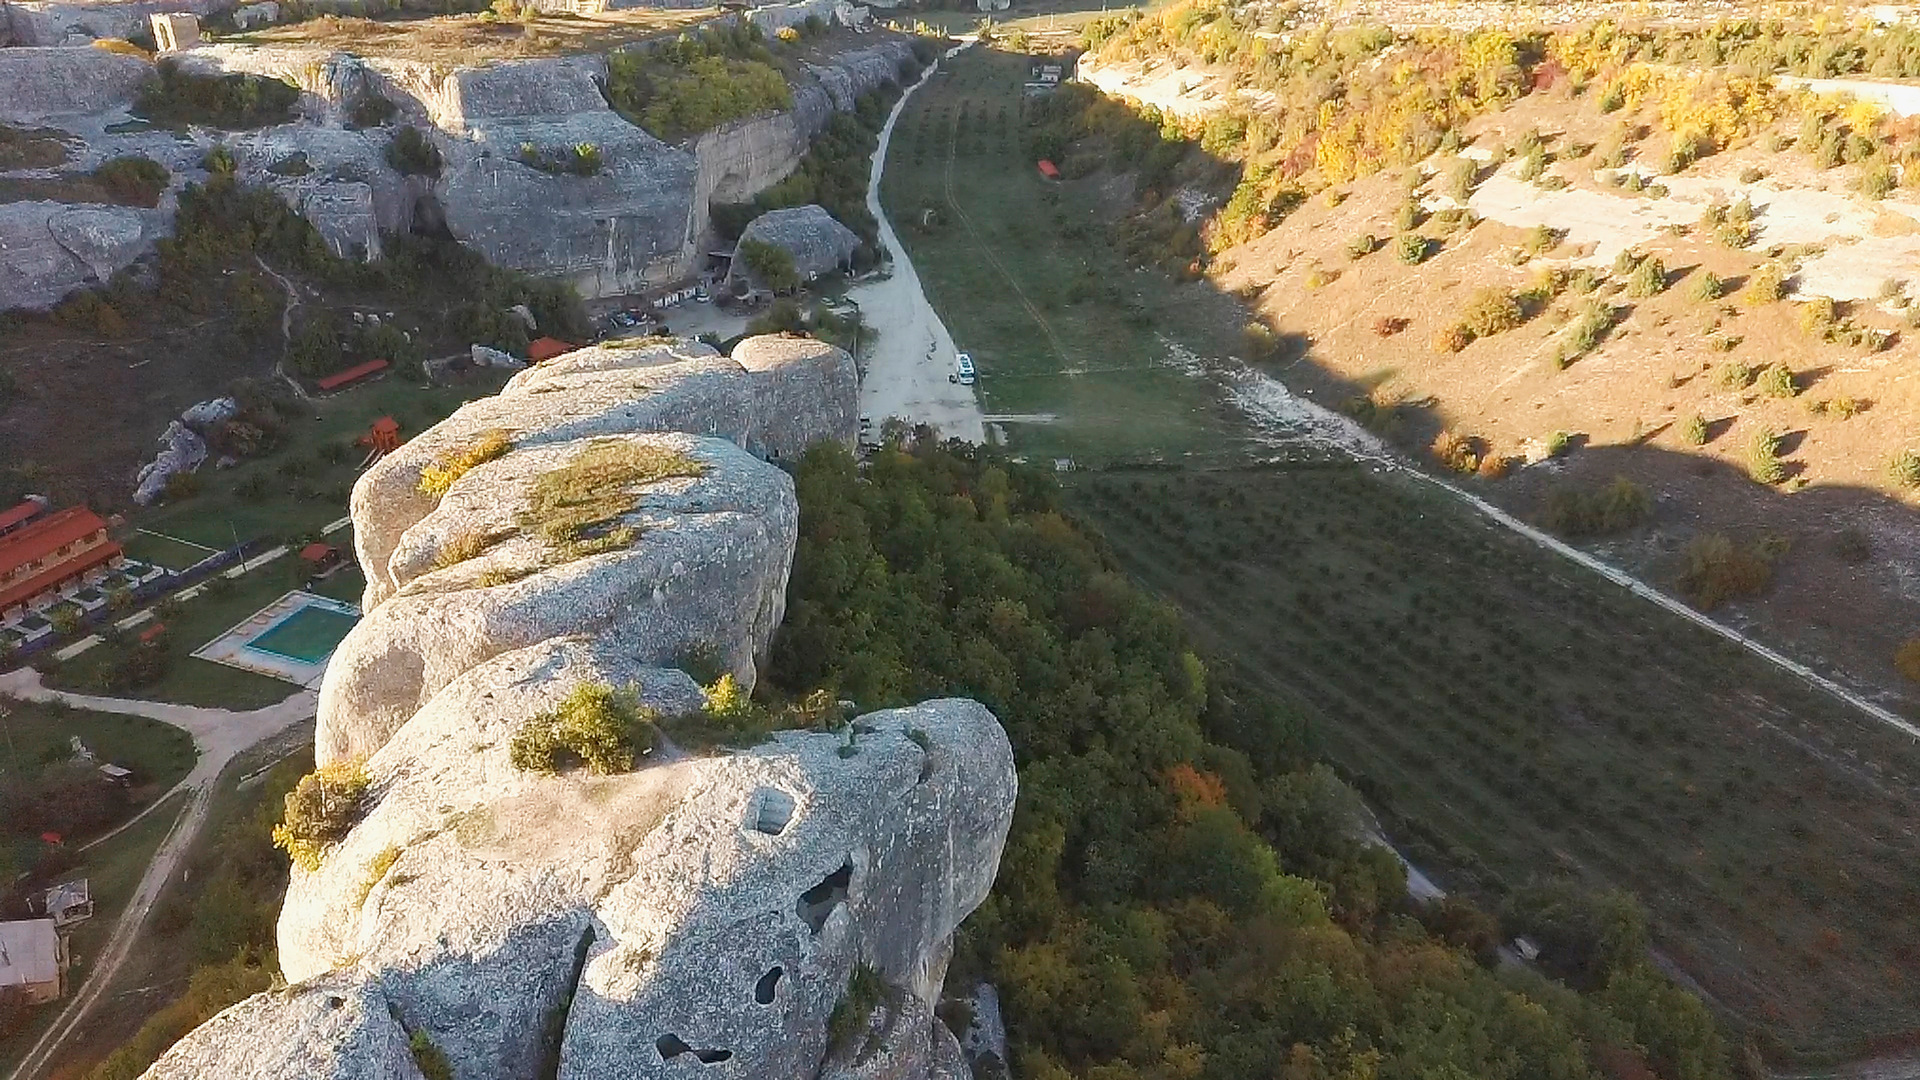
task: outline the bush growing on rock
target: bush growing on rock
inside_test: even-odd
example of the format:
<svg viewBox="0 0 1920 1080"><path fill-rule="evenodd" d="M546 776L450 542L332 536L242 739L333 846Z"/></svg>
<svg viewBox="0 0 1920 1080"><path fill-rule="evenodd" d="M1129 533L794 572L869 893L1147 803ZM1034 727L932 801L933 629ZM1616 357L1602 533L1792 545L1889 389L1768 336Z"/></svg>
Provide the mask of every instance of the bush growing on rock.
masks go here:
<svg viewBox="0 0 1920 1080"><path fill-rule="evenodd" d="M630 771L637 759L654 749L656 714L640 706L636 694L600 682L577 685L552 711L540 713L528 720L511 740L509 752L512 765L524 771L552 773L579 765L601 775Z"/></svg>
<svg viewBox="0 0 1920 1080"><path fill-rule="evenodd" d="M1720 299L1724 294L1724 283L1715 273L1703 269L1692 275L1688 283L1688 298L1697 303L1711 302Z"/></svg>
<svg viewBox="0 0 1920 1080"><path fill-rule="evenodd" d="M1758 376L1754 384L1764 396L1781 399L1791 398L1799 394L1799 386L1793 373L1785 364L1776 362L1763 369Z"/></svg>
<svg viewBox="0 0 1920 1080"><path fill-rule="evenodd" d="M165 167L145 156L131 155L111 159L94 170L93 176L116 202L150 208L156 206L169 181L170 173Z"/></svg>
<svg viewBox="0 0 1920 1080"><path fill-rule="evenodd" d="M1782 435L1770 428L1763 428L1755 433L1748 446L1748 459L1750 475L1758 483L1772 485L1780 483L1786 477L1785 468L1778 455Z"/></svg>
<svg viewBox="0 0 1920 1080"><path fill-rule="evenodd" d="M1904 488L1920 487L1920 450L1908 449L1901 451L1894 456L1890 465L1890 470L1894 484Z"/></svg>
<svg viewBox="0 0 1920 1080"><path fill-rule="evenodd" d="M300 95L297 87L277 79L253 74L201 75L184 71L175 60L164 59L157 65L155 78L143 88L133 109L136 114L161 123L199 124L231 130L249 129L287 122Z"/></svg>
<svg viewBox="0 0 1920 1080"><path fill-rule="evenodd" d="M310 872L319 869L325 849L345 836L356 820L369 785L369 778L360 762L337 762L320 768L304 777L285 798L283 821L272 830L273 845L286 851L294 862Z"/></svg>
<svg viewBox="0 0 1920 1080"><path fill-rule="evenodd" d="M878 971L862 961L856 964L851 972L845 992L828 1017L829 1054L837 1056L857 1051L856 1042L868 1034L873 1012L885 1000L887 988Z"/></svg>
<svg viewBox="0 0 1920 1080"><path fill-rule="evenodd" d="M418 175L436 179L441 175L443 164L442 155L429 136L416 127L406 126L397 130L389 141L385 151L386 159L394 169L404 175Z"/></svg>
<svg viewBox="0 0 1920 1080"><path fill-rule="evenodd" d="M1626 292L1628 296L1636 298L1649 298L1665 290L1667 283L1665 266L1658 257L1650 255L1637 261L1627 281Z"/></svg>
<svg viewBox="0 0 1920 1080"><path fill-rule="evenodd" d="M420 493L437 498L445 495L458 480L473 468L503 456L513 448L511 434L504 429L493 429L483 433L467 444L448 450L423 470L418 485Z"/></svg>
<svg viewBox="0 0 1920 1080"><path fill-rule="evenodd" d="M630 546L638 537L637 527L614 523L635 508L640 495L633 489L669 478L691 478L706 475L706 465L676 450L615 439L596 440L563 467L545 473L535 481L519 520L520 527L544 540L551 555L568 561Z"/></svg>
<svg viewBox="0 0 1920 1080"><path fill-rule="evenodd" d="M1430 241L1418 234L1404 231L1395 241L1395 255L1402 263L1408 265L1418 265L1427 258L1430 248Z"/></svg>
<svg viewBox="0 0 1920 1080"><path fill-rule="evenodd" d="M1781 267L1776 264L1769 264L1754 273L1743 291L1743 295L1751 306L1775 302L1785 295L1785 274Z"/></svg>
<svg viewBox="0 0 1920 1080"><path fill-rule="evenodd" d="M1688 417L1681 425L1680 436L1687 445L1694 446L1703 446L1709 441L1710 433L1708 425L1704 418L1697 413Z"/></svg>

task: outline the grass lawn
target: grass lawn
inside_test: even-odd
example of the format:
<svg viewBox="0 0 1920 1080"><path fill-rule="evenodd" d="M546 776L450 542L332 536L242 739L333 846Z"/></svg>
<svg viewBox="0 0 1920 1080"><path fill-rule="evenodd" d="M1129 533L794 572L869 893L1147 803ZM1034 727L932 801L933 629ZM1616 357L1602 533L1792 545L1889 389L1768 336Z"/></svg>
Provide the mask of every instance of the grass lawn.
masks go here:
<svg viewBox="0 0 1920 1080"><path fill-rule="evenodd" d="M1127 269L1109 237L1109 223L1090 182L1061 185L1042 180L1021 144L1025 58L975 47L951 61L910 100L895 129L882 186L883 199L933 304L962 350L972 353L980 372L979 391L989 414L1054 414L1054 421L1007 423L1010 447L1035 457L1071 456L1084 461L1238 459L1248 445L1210 378L1174 357L1169 338L1205 355L1222 355L1236 348L1241 320L1235 302L1202 283L1179 285L1157 271ZM917 225L928 208L939 221L929 232Z"/></svg>
<svg viewBox="0 0 1920 1080"><path fill-rule="evenodd" d="M169 536L147 531L134 531L121 539L122 547L129 558L177 570L185 569L209 556L217 553L221 548L180 541Z"/></svg>
<svg viewBox="0 0 1920 1080"><path fill-rule="evenodd" d="M193 705L239 709L259 708L282 700L299 689L293 684L192 657L191 653L299 585L304 578L290 556L261 567L223 587L181 602L179 615L166 620L169 661L166 673L158 682L116 695ZM102 643L44 673L47 686L85 693L104 693L101 672L131 646Z"/></svg>
<svg viewBox="0 0 1920 1080"><path fill-rule="evenodd" d="M182 792L164 801L136 825L86 853L84 862L69 872L70 877L88 877L95 906L95 917L74 929L70 941L72 965L68 975L69 987L79 987L112 933L113 927L131 898L155 851L167 836L191 794ZM56 1003L45 1008L19 1032L0 1042L0 1073L8 1070L27 1052L58 1014L60 1004Z"/></svg>
<svg viewBox="0 0 1920 1080"><path fill-rule="evenodd" d="M377 418L390 415L400 422L403 437L409 437L445 417L465 401L495 392L505 380L498 375L449 386L425 388L392 375L361 387L310 402L312 419L289 421L284 444L270 456L246 462L230 470L202 470L202 493L134 516L135 527L214 549L230 548L236 540L264 538L282 541L310 535L347 514L347 499L366 449L353 444ZM136 553L151 538L136 532Z"/></svg>
<svg viewBox="0 0 1920 1080"><path fill-rule="evenodd" d="M357 566L349 566L340 570L306 591L319 595L357 605L361 601L365 586L365 579Z"/></svg>
<svg viewBox="0 0 1920 1080"><path fill-rule="evenodd" d="M0 702L7 715L0 722L0 774L36 772L41 763L70 757L70 739L76 736L104 763L114 763L135 771L140 787L150 792L141 804L168 790L190 772L196 759L191 737L180 729L148 718L70 708L58 704L9 699Z"/></svg>
<svg viewBox="0 0 1920 1080"><path fill-rule="evenodd" d="M1080 474L1069 488L1081 509L1100 525L1129 571L1183 608L1201 639L1276 694L1301 704L1329 752L1388 820L1391 834L1448 887L1494 895L1537 874L1560 872L1633 890L1652 911L1658 945L1748 1032L1810 1059L1841 1057L1920 1025L1920 838L1910 826L1920 812L1920 748L1745 652L1493 527L1427 489L1353 465L1321 465L1241 470Z"/></svg>

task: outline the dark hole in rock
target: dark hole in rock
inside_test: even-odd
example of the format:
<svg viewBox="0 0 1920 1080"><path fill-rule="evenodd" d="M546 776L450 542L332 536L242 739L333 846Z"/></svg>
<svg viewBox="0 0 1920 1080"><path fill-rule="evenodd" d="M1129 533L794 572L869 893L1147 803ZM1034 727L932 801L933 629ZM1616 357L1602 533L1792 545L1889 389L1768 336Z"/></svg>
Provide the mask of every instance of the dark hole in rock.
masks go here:
<svg viewBox="0 0 1920 1080"><path fill-rule="evenodd" d="M784 973L782 966L774 966L758 980L754 994L757 1003L763 1005L769 1005L774 1002L777 987Z"/></svg>
<svg viewBox="0 0 1920 1080"><path fill-rule="evenodd" d="M847 898L853 866L850 861L802 894L796 905L797 914L815 934L820 932L833 908Z"/></svg>
<svg viewBox="0 0 1920 1080"><path fill-rule="evenodd" d="M656 1039L656 1047L664 1060L670 1060L684 1054L691 1054L703 1064L714 1064L724 1062L731 1058L731 1051L723 1049L693 1049L674 1033L667 1033Z"/></svg>
<svg viewBox="0 0 1920 1080"><path fill-rule="evenodd" d="M796 805L794 798L785 792L772 788L763 788L757 793L753 821L753 829L769 835L779 835L791 821Z"/></svg>

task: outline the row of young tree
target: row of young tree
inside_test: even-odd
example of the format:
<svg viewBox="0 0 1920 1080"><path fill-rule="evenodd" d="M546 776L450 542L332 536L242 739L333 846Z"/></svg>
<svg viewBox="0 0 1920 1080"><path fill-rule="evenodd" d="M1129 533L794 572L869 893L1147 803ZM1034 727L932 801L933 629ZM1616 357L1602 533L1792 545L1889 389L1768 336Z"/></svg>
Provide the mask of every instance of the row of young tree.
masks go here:
<svg viewBox="0 0 1920 1080"><path fill-rule="evenodd" d="M993 895L963 928L948 986L990 979L1005 995L1014 1073L1033 1078L1232 1080L1333 1078L1658 1076L1671 1080L1719 1080L1736 1067L1706 1007L1649 967L1646 917L1629 897L1550 880L1505 899L1498 918L1461 899L1414 903L1398 858L1367 835L1358 798L1317 756L1308 724L1197 654L1176 612L1128 582L1098 537L1067 514L1051 476L956 446L934 447L926 433L878 454L864 472L839 448L816 448L796 467L802 522L785 625L776 643L769 677L784 692L828 686L866 710L942 695L972 696L991 706L1013 739L1022 781L1015 819ZM1543 948L1541 970L1498 961L1497 943L1522 932Z"/></svg>

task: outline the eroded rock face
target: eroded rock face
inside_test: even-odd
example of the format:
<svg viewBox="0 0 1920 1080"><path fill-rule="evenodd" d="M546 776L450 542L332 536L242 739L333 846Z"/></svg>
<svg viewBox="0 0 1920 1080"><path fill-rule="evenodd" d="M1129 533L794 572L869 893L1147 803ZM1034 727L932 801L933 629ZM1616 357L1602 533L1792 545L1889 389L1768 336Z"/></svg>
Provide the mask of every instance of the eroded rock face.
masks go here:
<svg viewBox="0 0 1920 1080"><path fill-rule="evenodd" d="M129 207L66 204L38 201L0 204L0 309L18 307L45 309L80 287L103 283L144 252L166 216L162 212Z"/></svg>
<svg viewBox="0 0 1920 1080"><path fill-rule="evenodd" d="M748 749L695 757L664 741L623 774L530 773L512 763L514 737L582 686L626 688L641 705L667 717L698 710L705 694L672 660L680 624L752 650L779 617L796 524L791 482L776 467L713 435L639 430L639 423L753 415L718 411L719 388L789 407L815 396L803 417L750 431L792 447L843 435L838 418L854 394L812 343L756 338L734 360L667 342L634 351L588 350L518 376L483 420L517 432L512 449L467 471L425 512L403 498L397 531L383 494L408 488L364 482L354 501L356 531L389 536L391 592L344 641L325 682L320 758L363 757L370 793L353 827L311 873L296 867L279 924L279 955L291 987L241 1002L181 1041L148 1072L153 1080L215 1076L331 1078L418 1077L409 1040L438 1047L461 1080L543 1076L961 1080L969 1076L955 1039L933 1015L956 927L988 894L1011 819L1017 779L1005 731L981 704L955 698L863 715L842 731L783 731ZM704 466L635 485L634 533L607 549L552 565L521 513L584 449L607 455L624 446ZM859 965L886 984L883 1002L846 1046L828 1046L827 1022ZM476 430L458 415L414 442L444 449ZM655 400L702 379L714 381L675 410ZM457 540L477 532L497 536L478 551ZM595 403L570 413L548 403L579 398Z"/></svg>
<svg viewBox="0 0 1920 1080"><path fill-rule="evenodd" d="M724 438L761 457L793 457L821 438L850 444L857 434L856 369L851 357L840 349L809 339L769 337L743 340L729 359L702 343L683 341L613 342L578 350L515 376L500 395L470 403L369 469L355 485L351 503L356 524L355 543L368 583L363 609L373 610L407 581L389 565L405 533L434 510L435 500L420 490L421 476L432 464L491 431L508 431L518 447L637 432L676 431Z"/></svg>

